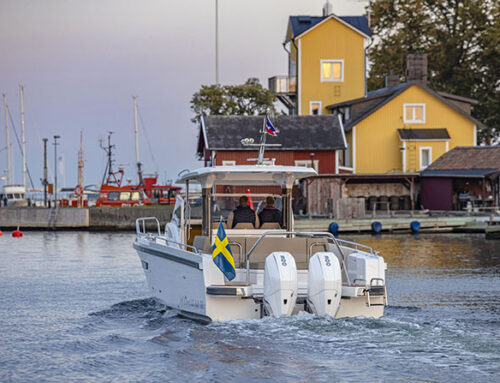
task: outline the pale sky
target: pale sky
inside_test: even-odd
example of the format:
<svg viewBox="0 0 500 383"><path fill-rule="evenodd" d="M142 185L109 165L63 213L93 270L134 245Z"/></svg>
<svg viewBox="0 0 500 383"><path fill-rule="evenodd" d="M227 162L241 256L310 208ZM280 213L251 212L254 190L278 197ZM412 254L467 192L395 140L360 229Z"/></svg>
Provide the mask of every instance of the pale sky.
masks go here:
<svg viewBox="0 0 500 383"><path fill-rule="evenodd" d="M175 178L180 170L204 166L195 156L198 127L190 121L193 116L188 105L192 95L201 85L215 83L215 0L0 0L0 92L6 94L14 123L20 135L19 83L25 86L25 118L28 166L36 187L40 187L43 166L42 137L47 137L52 144L55 133L61 136L59 149L64 159L64 172L59 174L59 185L73 187L77 182L77 155L79 144L79 132L83 131L85 158L84 185L100 183L105 165L105 154L99 147L99 138L105 138L109 130L114 131L116 163L125 165L126 178L136 180L133 111L132 96L136 94L152 152L144 133L140 132L140 151L145 173L159 172L162 181ZM219 0L219 20L220 78L222 84L240 84L250 77L258 77L267 88L267 77L287 73L287 56L282 47L289 15L320 15L325 0ZM332 1L334 13L341 15L362 15L367 2L355 0ZM0 172L7 168L5 121L2 104L0 115ZM21 182L21 156L11 125L11 136L16 184ZM54 159L53 146L49 144L49 164L53 169Z"/></svg>

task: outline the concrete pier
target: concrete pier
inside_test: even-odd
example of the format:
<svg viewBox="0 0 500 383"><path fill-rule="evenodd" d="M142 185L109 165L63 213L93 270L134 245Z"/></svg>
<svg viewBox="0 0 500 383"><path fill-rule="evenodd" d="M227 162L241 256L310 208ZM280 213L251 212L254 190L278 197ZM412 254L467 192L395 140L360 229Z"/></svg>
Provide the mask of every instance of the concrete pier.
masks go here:
<svg viewBox="0 0 500 383"><path fill-rule="evenodd" d="M0 208L0 229L14 229L18 227L22 229L60 229L105 230L135 230L135 222L137 218L144 217L158 217L163 229L166 222L170 221L173 208L172 206L143 206L139 207L123 207L117 208L113 207L71 208L60 208L56 209L29 207L23 208ZM155 227L149 226L149 230Z"/></svg>

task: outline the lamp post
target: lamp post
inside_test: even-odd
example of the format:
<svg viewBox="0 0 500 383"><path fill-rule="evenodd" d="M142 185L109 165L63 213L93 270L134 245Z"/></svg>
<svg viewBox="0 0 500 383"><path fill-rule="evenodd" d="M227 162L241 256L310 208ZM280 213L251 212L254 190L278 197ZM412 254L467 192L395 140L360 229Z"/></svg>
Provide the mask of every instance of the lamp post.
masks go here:
<svg viewBox="0 0 500 383"><path fill-rule="evenodd" d="M57 147L58 143L57 141L60 137L59 135L55 135L54 138L54 144L53 142L54 148L54 158L55 164L54 169L54 197L55 207L57 207L57 175L58 171L57 160Z"/></svg>

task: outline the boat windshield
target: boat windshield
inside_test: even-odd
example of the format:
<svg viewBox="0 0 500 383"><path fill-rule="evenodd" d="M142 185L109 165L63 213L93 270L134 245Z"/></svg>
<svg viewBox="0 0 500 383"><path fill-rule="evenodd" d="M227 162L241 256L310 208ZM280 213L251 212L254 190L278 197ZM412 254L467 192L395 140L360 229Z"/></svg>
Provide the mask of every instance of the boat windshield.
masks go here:
<svg viewBox="0 0 500 383"><path fill-rule="evenodd" d="M214 194L212 200L212 222L219 222L222 216L223 222L227 222L229 216L240 204L240 196L247 196L249 207L257 214L261 213L266 205L266 198L271 195L274 199L274 207L281 211L282 211L282 199L281 195L269 194L251 194L244 193L240 194Z"/></svg>

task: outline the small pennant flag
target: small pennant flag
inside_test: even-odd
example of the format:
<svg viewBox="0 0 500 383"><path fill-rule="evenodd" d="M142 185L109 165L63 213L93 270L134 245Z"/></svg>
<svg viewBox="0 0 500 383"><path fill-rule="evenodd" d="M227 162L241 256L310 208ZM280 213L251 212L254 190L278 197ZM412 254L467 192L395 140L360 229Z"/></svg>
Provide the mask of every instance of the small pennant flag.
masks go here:
<svg viewBox="0 0 500 383"><path fill-rule="evenodd" d="M278 134L278 132L271 122L268 116L266 116L266 119L265 128L268 134L272 136L277 136Z"/></svg>

